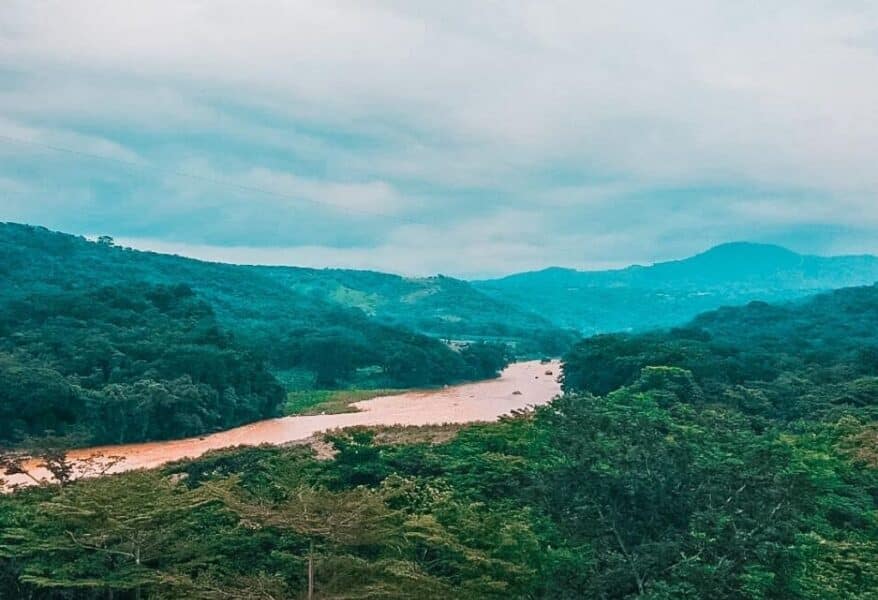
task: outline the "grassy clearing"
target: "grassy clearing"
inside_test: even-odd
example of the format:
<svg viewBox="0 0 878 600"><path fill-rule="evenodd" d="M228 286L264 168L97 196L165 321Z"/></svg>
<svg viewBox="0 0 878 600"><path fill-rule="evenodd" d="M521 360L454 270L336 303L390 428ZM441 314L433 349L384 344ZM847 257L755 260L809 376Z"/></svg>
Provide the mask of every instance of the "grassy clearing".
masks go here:
<svg viewBox="0 0 878 600"><path fill-rule="evenodd" d="M403 393L408 390L394 389L354 389L352 390L302 390L289 392L283 408L283 414L287 416L299 415L337 414L342 413L357 412L356 408L350 405L357 402L366 400L380 396L395 395Z"/></svg>
<svg viewBox="0 0 878 600"><path fill-rule="evenodd" d="M433 445L446 443L453 439L468 424L443 424L441 425L411 426L396 425L392 426L358 426L338 429L320 434L308 439L305 443L313 449L319 460L329 460L335 457L337 451L327 438L344 432L351 433L357 431L374 431L373 443L378 446L422 444L426 443Z"/></svg>
<svg viewBox="0 0 878 600"><path fill-rule="evenodd" d="M422 443L439 444L447 442L454 438L460 430L467 426L466 424L445 424L441 425L411 426L402 426L398 425L372 428L375 432L375 443L379 445L397 445Z"/></svg>

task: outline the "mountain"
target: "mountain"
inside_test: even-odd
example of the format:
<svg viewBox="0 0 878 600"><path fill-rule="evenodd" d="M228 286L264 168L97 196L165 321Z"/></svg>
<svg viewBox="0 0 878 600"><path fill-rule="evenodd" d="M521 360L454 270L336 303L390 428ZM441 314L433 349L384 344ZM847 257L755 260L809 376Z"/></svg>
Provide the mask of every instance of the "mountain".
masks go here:
<svg viewBox="0 0 878 600"><path fill-rule="evenodd" d="M213 308L219 324L245 343L265 354L277 370L297 369L305 365L310 372L321 370L326 381L344 378L354 370L385 364L394 355L399 371L394 383L444 383L449 357L438 337L466 341L502 340L523 354L560 354L575 337L556 330L549 321L475 290L470 284L449 278L407 279L398 276L368 272L246 266L212 263L119 247L37 227L10 223L0 224L0 302L41 294L132 284L171 285L185 284ZM439 366L424 356L446 362Z"/></svg>
<svg viewBox="0 0 878 600"><path fill-rule="evenodd" d="M359 310L385 324L409 328L434 337L455 340L488 340L510 344L527 353L537 352L560 353L574 337L569 333L559 332L550 320L477 290L468 282L444 276L413 278L377 272L336 269L312 269L292 267L254 267L247 268L300 293L345 307Z"/></svg>
<svg viewBox="0 0 878 600"><path fill-rule="evenodd" d="M606 271L581 271L558 268L514 275L500 279L472 282L475 288L487 294L543 316L558 326L590 334L611 331L640 330L682 323L702 312L726 305L744 304L753 300L783 301L837 288L875 283L878 278L878 258L869 255L826 257L798 254L780 246L738 242L721 245L687 259Z"/></svg>

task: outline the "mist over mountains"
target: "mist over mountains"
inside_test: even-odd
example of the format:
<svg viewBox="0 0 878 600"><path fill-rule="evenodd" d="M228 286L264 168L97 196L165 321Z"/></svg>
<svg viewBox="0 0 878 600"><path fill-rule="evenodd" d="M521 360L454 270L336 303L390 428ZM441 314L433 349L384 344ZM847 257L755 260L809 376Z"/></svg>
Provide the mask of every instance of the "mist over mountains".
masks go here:
<svg viewBox="0 0 878 600"><path fill-rule="evenodd" d="M777 245L737 242L717 246L693 257L646 266L631 266L620 270L590 271L556 268L512 275L498 279L472 282L476 289L526 310L538 312L557 326L589 334L613 331L640 330L679 324L702 312L726 305L737 305L756 300L774 302L789 300L837 288L873 284L878 278L878 257L867 255L826 257L799 254Z"/></svg>

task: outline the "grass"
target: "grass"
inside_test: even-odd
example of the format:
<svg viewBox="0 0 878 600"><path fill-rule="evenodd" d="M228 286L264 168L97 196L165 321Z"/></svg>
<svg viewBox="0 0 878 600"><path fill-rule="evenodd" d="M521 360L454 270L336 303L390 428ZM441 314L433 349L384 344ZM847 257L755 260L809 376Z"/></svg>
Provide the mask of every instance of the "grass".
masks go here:
<svg viewBox="0 0 878 600"><path fill-rule="evenodd" d="M398 389L354 389L350 390L301 390L289 392L282 411L285 416L304 415L335 414L357 412L356 408L350 405L356 402L363 401L380 396L395 395L409 391Z"/></svg>
<svg viewBox="0 0 878 600"><path fill-rule="evenodd" d="M399 425L376 427L371 428L375 433L374 442L379 445L399 445L423 443L438 444L447 442L454 438L468 424L444 424L440 425L408 426Z"/></svg>
<svg viewBox="0 0 878 600"><path fill-rule="evenodd" d="M423 444L443 444L453 439L468 424L443 424L441 425L411 426L396 425L392 426L357 426L336 430L315 436L308 440L308 444L315 452L318 459L323 460L330 460L337 454L334 446L327 440L328 436L344 431L350 433L356 431L374 431L373 443L379 446Z"/></svg>

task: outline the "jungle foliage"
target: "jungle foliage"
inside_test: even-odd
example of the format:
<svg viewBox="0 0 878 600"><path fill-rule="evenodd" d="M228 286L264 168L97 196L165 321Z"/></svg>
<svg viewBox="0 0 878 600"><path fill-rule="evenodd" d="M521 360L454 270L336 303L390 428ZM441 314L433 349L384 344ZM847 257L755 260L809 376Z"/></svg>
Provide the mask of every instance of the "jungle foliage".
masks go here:
<svg viewBox="0 0 878 600"><path fill-rule="evenodd" d="M756 305L704 314L683 330L586 340L566 358L566 393L547 406L491 424L469 426L443 443L382 443L372 430L354 430L329 437L338 452L332 460L319 461L305 448L230 450L164 469L32 489L0 498L0 597L44 599L141 598L306 598L310 562L316 598L780 599L873 599L878 583L878 471L871 340L878 324L876 289L840 290L797 305Z"/></svg>
<svg viewBox="0 0 878 600"><path fill-rule="evenodd" d="M39 446L47 435L68 446L132 442L194 436L280 414L287 389L405 388L440 385L497 376L512 357L507 344L475 340L452 347L441 340L371 318L358 309L335 304L291 288L255 269L210 263L119 248L106 240L96 243L34 227L0 223L0 446Z"/></svg>

